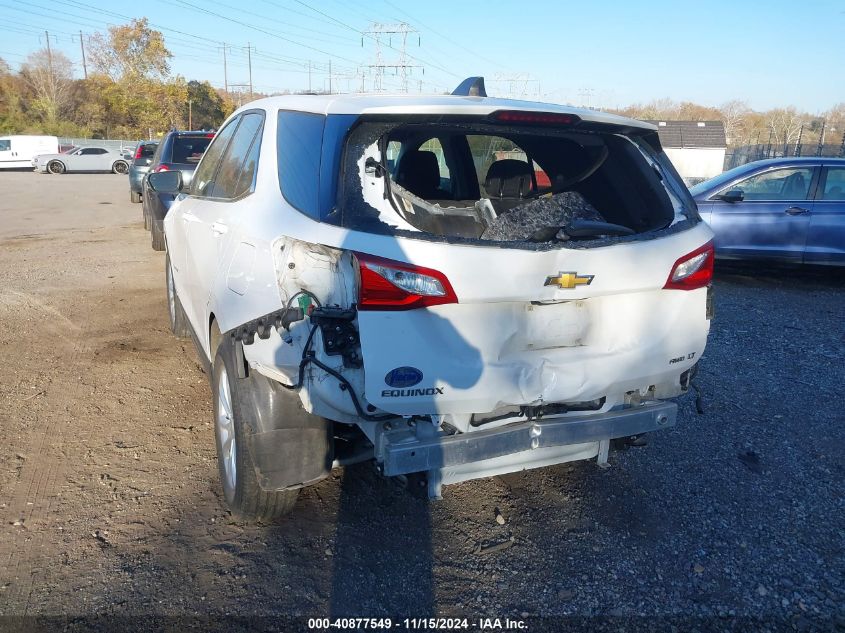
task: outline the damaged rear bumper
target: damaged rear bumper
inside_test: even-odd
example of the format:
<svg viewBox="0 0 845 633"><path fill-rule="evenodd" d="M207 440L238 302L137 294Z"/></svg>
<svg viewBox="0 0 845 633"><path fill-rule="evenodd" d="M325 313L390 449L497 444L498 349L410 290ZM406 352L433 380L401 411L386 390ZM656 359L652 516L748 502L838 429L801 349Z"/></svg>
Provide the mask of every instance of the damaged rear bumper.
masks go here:
<svg viewBox="0 0 845 633"><path fill-rule="evenodd" d="M671 427L676 423L677 405L669 402L649 402L639 406L600 414L587 414L580 416L549 418L504 426L484 431L426 438L411 436L397 437L385 436L381 453L385 475L392 476L420 472L440 471L443 484L595 456L599 450L595 444L604 440L630 436ZM524 454L524 459L509 459L515 454ZM574 451L555 450L569 447L578 449Z"/></svg>

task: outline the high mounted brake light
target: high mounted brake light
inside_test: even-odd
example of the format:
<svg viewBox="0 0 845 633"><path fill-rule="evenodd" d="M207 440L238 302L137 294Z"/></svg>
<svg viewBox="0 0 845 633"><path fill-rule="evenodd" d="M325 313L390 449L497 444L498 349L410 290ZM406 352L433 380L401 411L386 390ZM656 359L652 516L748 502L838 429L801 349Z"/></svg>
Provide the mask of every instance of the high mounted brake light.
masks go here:
<svg viewBox="0 0 845 633"><path fill-rule="evenodd" d="M529 111L511 110L499 110L492 113L490 117L494 122L513 124L564 126L570 126L580 122L581 119L575 115L562 113L556 113Z"/></svg>
<svg viewBox="0 0 845 633"><path fill-rule="evenodd" d="M692 290L708 286L712 282L714 266L714 243L710 241L701 247L685 255L677 260L673 266L666 283L664 289Z"/></svg>
<svg viewBox="0 0 845 633"><path fill-rule="evenodd" d="M406 310L459 302L446 276L439 271L360 253L356 253L360 280L358 310Z"/></svg>

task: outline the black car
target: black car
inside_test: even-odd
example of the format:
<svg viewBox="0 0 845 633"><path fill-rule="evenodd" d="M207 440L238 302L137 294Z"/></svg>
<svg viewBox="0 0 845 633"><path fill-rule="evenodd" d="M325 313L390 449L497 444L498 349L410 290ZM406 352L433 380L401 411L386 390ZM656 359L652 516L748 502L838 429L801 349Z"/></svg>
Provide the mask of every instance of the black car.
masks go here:
<svg viewBox="0 0 845 633"><path fill-rule="evenodd" d="M194 171L206 149L214 136L214 132L200 131L171 131L163 137L152 159L148 174L166 171L181 171L184 186L189 186ZM164 250L165 244L163 229L163 221L175 197L171 194L156 192L149 187L148 178L144 178L143 189L143 210L145 227L151 231L151 241L153 250Z"/></svg>

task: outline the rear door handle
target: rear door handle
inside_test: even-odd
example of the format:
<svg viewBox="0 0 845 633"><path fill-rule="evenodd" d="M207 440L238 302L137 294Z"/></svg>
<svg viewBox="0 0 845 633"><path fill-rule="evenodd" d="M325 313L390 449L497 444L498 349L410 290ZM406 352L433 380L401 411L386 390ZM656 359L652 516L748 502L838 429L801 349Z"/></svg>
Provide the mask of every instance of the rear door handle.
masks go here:
<svg viewBox="0 0 845 633"><path fill-rule="evenodd" d="M219 222L214 222L211 226L211 231L217 235L221 235L225 234L228 230L228 226Z"/></svg>
<svg viewBox="0 0 845 633"><path fill-rule="evenodd" d="M805 208L794 206L786 208L785 213L793 216L798 215L808 214L809 210Z"/></svg>

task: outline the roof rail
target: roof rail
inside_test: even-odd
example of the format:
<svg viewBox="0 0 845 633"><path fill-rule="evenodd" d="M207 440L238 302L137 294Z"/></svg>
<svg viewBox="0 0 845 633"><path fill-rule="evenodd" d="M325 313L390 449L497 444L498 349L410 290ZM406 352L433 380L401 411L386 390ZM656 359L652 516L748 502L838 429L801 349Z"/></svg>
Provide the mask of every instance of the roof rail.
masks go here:
<svg viewBox="0 0 845 633"><path fill-rule="evenodd" d="M468 96L487 97L484 80L480 75L476 77L469 77L460 83L460 85L450 94L456 96Z"/></svg>

